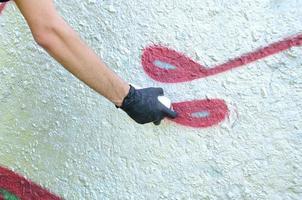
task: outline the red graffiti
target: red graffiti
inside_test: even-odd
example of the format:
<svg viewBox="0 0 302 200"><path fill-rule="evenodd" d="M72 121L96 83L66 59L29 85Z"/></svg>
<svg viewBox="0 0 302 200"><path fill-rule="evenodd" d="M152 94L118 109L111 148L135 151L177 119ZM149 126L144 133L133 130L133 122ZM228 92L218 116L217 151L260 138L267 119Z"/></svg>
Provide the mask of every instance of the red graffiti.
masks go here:
<svg viewBox="0 0 302 200"><path fill-rule="evenodd" d="M228 108L224 101L219 99L208 99L204 100L198 100L185 102L173 103L173 109L180 115L175 119L173 119L173 121L180 124L197 128L206 127L212 126L219 123L219 122L223 121L228 114Z"/></svg>
<svg viewBox="0 0 302 200"><path fill-rule="evenodd" d="M296 46L302 46L302 34L299 35L293 36L259 49L255 51L248 53L236 58L232 59L225 63L212 67L206 67L192 60L188 57L182 54L168 48L159 46L155 46L147 47L144 51L142 58L142 63L145 71L149 76L155 80L160 82L171 83L175 83L189 81L196 79L210 76L225 72L234 68L241 67L245 65L255 61L280 52ZM156 64L158 61L162 63L167 64L175 69L167 69L159 67Z"/></svg>
<svg viewBox="0 0 302 200"><path fill-rule="evenodd" d="M241 67L258 60L289 49L293 47L300 46L302 45L302 34L289 37L281 41L273 43L265 47L260 48L254 51L230 60L225 63L217 65L213 67L206 67L192 60L183 54L168 48L156 45L145 48L142 57L142 64L145 71L151 78L159 82L172 83L176 83L190 81L200 78L203 78L228 71L238 67ZM184 125L197 128L203 128L212 126L217 124L224 120L228 115L228 108L224 101L219 99L209 99L205 100L198 100L187 102L181 102L172 104L175 111L179 112L179 117L172 120L175 122Z"/></svg>
<svg viewBox="0 0 302 200"><path fill-rule="evenodd" d="M0 15L5 7L6 3L0 3Z"/></svg>
<svg viewBox="0 0 302 200"><path fill-rule="evenodd" d="M11 171L11 170L1 167L0 168L0 189L4 190L16 196L17 197L21 200L39 200L43 199L52 200L60 200L61 198L51 193L45 189L44 189L40 186L24 178L18 174ZM1 199L1 194L0 197Z"/></svg>

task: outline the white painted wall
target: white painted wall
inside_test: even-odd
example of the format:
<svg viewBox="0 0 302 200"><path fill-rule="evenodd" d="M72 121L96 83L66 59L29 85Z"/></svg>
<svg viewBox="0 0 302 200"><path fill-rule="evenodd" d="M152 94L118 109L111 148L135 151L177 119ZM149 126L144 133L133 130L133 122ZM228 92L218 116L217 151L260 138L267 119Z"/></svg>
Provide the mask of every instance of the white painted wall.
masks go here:
<svg viewBox="0 0 302 200"><path fill-rule="evenodd" d="M136 124L121 111L116 110L112 104L92 91L68 73L34 43L27 26L14 4L9 3L0 18L0 165L14 169L66 199L239 199L272 199L302 199L302 65L301 48L295 48L235 70L215 76L179 84L164 84L153 81L144 72L140 60L143 48L152 43L163 45L184 53L199 62L211 66L302 31L302 1L298 0L202 0L149 0L113 1L93 0L87 1L59 0L55 3L63 16L104 60L113 69L128 81L140 86L162 86L173 102L207 98L224 98L230 108L230 118L217 126L204 129L195 129L177 125L168 121L159 126Z"/></svg>

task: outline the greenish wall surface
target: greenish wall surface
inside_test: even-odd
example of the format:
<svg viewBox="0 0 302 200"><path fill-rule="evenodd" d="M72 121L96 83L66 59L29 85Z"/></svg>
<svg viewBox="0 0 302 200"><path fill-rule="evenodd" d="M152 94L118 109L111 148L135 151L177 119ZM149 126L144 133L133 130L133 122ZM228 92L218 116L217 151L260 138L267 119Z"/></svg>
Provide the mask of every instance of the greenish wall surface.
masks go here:
<svg viewBox="0 0 302 200"><path fill-rule="evenodd" d="M229 109L229 116L218 124L205 128L186 127L167 120L160 126L135 124L126 114L118 110L108 101L94 92L70 74L35 43L25 22L14 4L10 2L0 15L0 165L14 170L66 199L213 199L267 199L271 200L302 199L302 66L301 47L296 47L221 74L182 83L167 84L155 81L144 72L141 60L143 49L152 44L159 44L183 53L193 60L206 66L214 66L233 58L293 35L302 33L302 2L298 0L279 1L275 0L223 0L219 1L205 0L165 0L105 1L101 0L71 1L56 0L56 6L65 19L112 69L129 82L141 87L154 86L163 87L167 95L174 102L211 98L223 98Z"/></svg>

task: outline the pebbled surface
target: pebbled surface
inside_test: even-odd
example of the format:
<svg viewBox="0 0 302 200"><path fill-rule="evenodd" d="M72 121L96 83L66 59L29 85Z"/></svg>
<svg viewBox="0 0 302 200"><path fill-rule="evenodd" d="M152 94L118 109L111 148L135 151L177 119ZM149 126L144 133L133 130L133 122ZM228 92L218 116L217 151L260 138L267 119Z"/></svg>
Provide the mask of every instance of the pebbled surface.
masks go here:
<svg viewBox="0 0 302 200"><path fill-rule="evenodd" d="M206 66L214 66L260 47L302 32L302 2L298 0L228 0L214 1L150 0L114 1L92 0L87 1L57 0L56 4L65 19L79 32L82 37L104 60L114 70L131 83L140 86L162 86L172 102L178 102L202 99L225 99L229 109L229 118L215 126L204 129L189 128L168 121L159 126L134 124L126 115L73 77L34 43L28 28L14 4L8 3L0 18L0 164L19 172L66 199L237 199L267 199L276 200L291 199L298 200L302 198L302 69L301 47L294 48L229 72L184 83L167 84L154 81L145 74L140 61L144 48L155 43L184 53L193 60Z"/></svg>

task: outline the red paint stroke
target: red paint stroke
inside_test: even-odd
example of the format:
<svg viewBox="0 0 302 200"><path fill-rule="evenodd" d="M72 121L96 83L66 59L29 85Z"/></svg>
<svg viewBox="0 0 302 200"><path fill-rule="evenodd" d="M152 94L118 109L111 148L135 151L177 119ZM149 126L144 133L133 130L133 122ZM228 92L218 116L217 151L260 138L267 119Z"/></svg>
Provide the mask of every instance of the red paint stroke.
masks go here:
<svg viewBox="0 0 302 200"><path fill-rule="evenodd" d="M217 124L225 119L228 114L228 108L224 101L219 99L208 99L204 100L199 100L189 101L185 102L173 103L173 109L179 114L177 118L171 120L179 124L181 124L187 126L198 128L204 128L212 126ZM207 113L207 116L202 117L198 116L194 116L194 113L201 113L199 112L206 113Z"/></svg>
<svg viewBox="0 0 302 200"><path fill-rule="evenodd" d="M145 48L142 57L142 64L145 71L151 78L159 82L174 83L184 82L219 74L235 68L240 67L266 57L289 49L293 47L302 45L302 34L298 34L284 39L281 41L273 43L265 47L260 48L252 52L244 54L241 56L229 60L225 63L208 68L194 61L183 54L169 48L156 45ZM212 126L217 124L224 120L229 114L228 108L224 100L218 99L207 99L205 100L197 100L177 103L173 103L173 109L180 115L175 119L171 120L175 122L187 126L198 128L203 128Z"/></svg>
<svg viewBox="0 0 302 200"><path fill-rule="evenodd" d="M8 169L1 167L0 168L0 188L1 188L13 194L22 200L60 200L61 198L51 193L45 189L44 189L40 186L24 178L20 175Z"/></svg>
<svg viewBox="0 0 302 200"><path fill-rule="evenodd" d="M302 34L300 34L295 36L289 37L281 41L273 43L265 47L260 48L252 52L248 53L236 58L230 60L225 63L212 67L208 68L192 60L188 57L183 54L171 49L164 47L156 45L145 48L142 57L142 64L145 71L151 78L155 80L160 82L171 83L176 83L194 80L194 79L203 78L225 72L234 68L240 67L250 63L266 57L289 49L293 47L302 45ZM175 67L175 69L167 69L158 67L154 62L159 61Z"/></svg>
<svg viewBox="0 0 302 200"><path fill-rule="evenodd" d="M0 3L0 15L5 7L6 3Z"/></svg>

